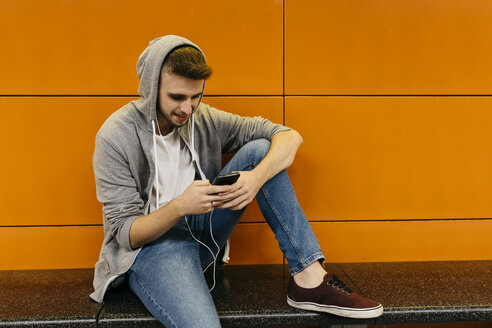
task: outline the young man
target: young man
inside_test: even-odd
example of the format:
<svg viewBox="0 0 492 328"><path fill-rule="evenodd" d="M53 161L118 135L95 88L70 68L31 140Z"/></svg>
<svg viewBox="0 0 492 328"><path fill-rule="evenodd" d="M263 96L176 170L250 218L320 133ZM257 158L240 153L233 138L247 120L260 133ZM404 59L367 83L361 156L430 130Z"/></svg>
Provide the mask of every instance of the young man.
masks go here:
<svg viewBox="0 0 492 328"><path fill-rule="evenodd" d="M324 258L318 243L298 202L285 169L291 165L302 139L297 132L259 117L247 118L220 111L202 103L205 81L212 73L200 49L188 40L174 35L153 40L137 61L137 71L140 81L139 93L141 98L126 105L111 115L98 132L93 160L98 199L103 205L105 239L95 271L93 299L101 303L109 286L127 279L130 287L155 317L168 327L221 327L203 272L216 259L218 250L224 246L246 207L255 197L266 220L272 229L288 262L292 276L288 290L288 303L295 307L352 317L367 318L379 316L384 311L380 304L351 292L337 277L326 273L320 263ZM209 183L221 173L240 172L239 180L231 185L220 186ZM225 167L221 168L222 153L236 153Z"/></svg>

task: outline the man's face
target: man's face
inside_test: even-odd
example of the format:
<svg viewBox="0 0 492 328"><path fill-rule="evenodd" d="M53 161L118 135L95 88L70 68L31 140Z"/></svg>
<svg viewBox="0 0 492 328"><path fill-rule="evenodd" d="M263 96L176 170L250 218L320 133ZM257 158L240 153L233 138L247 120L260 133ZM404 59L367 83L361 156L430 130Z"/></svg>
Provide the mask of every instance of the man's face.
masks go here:
<svg viewBox="0 0 492 328"><path fill-rule="evenodd" d="M168 134L175 127L180 127L185 124L198 105L199 101L201 97L204 80L195 80L168 72L164 69L161 74L160 82L160 86L158 98L158 122L162 135Z"/></svg>

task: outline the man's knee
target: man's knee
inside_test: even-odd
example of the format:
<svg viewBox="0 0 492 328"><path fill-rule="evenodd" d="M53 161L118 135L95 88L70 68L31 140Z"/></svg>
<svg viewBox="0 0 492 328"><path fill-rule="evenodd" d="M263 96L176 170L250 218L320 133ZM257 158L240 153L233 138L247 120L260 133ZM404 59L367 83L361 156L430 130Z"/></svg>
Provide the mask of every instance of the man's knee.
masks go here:
<svg viewBox="0 0 492 328"><path fill-rule="evenodd" d="M247 153L254 158L256 162L256 164L260 162L266 155L268 152L270 148L270 141L266 139L258 139L251 141L244 145L241 149L241 150L249 152Z"/></svg>

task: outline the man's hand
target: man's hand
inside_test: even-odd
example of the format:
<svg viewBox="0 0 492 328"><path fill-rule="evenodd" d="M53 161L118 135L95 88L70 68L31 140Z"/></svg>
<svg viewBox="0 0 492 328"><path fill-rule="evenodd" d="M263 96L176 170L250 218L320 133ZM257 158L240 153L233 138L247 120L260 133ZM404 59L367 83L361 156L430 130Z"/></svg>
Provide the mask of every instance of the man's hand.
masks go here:
<svg viewBox="0 0 492 328"><path fill-rule="evenodd" d="M140 247L157 239L165 233L185 215L197 215L209 212L214 209L213 203L218 202L222 203L231 197L220 195L231 191L232 187L227 185L223 186L212 186L208 180L196 180L181 195L157 210L145 216L138 217L133 223L130 230L130 244L133 249Z"/></svg>
<svg viewBox="0 0 492 328"><path fill-rule="evenodd" d="M223 197L223 200L217 201L213 203L214 207L223 209L226 208L233 210L240 210L253 201L263 184L261 180L251 171L239 171L240 175L239 179L235 183L230 186L232 190L220 193L219 196Z"/></svg>
<svg viewBox="0 0 492 328"><path fill-rule="evenodd" d="M253 201L263 184L273 177L281 171L289 167L292 163L296 153L303 140L298 131L292 130L279 132L272 137L270 150L260 163L251 171L240 171L240 176L237 182L230 186L233 188L228 192L218 194L228 198L224 200L213 203L214 207L219 208L228 208L232 210L240 210Z"/></svg>
<svg viewBox="0 0 492 328"><path fill-rule="evenodd" d="M232 187L228 185L219 186L213 185L207 180L196 180L178 197L174 201L178 203L181 210L181 216L190 215L200 215L212 211L215 207L213 204L221 203L230 199L228 195L232 189Z"/></svg>

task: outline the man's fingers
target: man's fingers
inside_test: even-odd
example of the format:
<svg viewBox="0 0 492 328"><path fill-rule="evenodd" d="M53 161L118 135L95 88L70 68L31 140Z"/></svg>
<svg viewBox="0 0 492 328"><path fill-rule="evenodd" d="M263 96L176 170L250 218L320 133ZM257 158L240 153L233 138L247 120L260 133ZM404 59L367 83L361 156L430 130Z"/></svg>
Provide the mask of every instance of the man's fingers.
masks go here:
<svg viewBox="0 0 492 328"><path fill-rule="evenodd" d="M207 187L198 192L208 195L226 194L230 192L231 188L231 186L227 185L219 186L210 184L209 180L195 180L190 187L194 187L198 188Z"/></svg>
<svg viewBox="0 0 492 328"><path fill-rule="evenodd" d="M223 186L215 185L211 185L206 189L207 194L212 195L217 195L219 196L226 195L230 192L231 188L231 186L227 185L221 185Z"/></svg>
<svg viewBox="0 0 492 328"><path fill-rule="evenodd" d="M249 202L246 200L234 207L230 208L230 210L240 210L247 206L250 202Z"/></svg>
<svg viewBox="0 0 492 328"><path fill-rule="evenodd" d="M250 201L247 196L246 194L240 196L224 202L216 207L223 209L227 208L232 209L239 209L247 205ZM242 207L238 208L237 207L242 204L245 203Z"/></svg>
<svg viewBox="0 0 492 328"><path fill-rule="evenodd" d="M236 199L233 201L232 201L225 203L217 208L227 208L231 210L240 210L247 206L251 201L252 200L247 199L241 200L243 201Z"/></svg>
<svg viewBox="0 0 492 328"><path fill-rule="evenodd" d="M226 203L229 202L235 198L228 195L223 195L217 194L219 195L209 195L212 197L212 201L215 207L221 206L221 205Z"/></svg>
<svg viewBox="0 0 492 328"><path fill-rule="evenodd" d="M203 180L194 180L192 184L195 186L203 186L210 185L210 181L207 179Z"/></svg>

